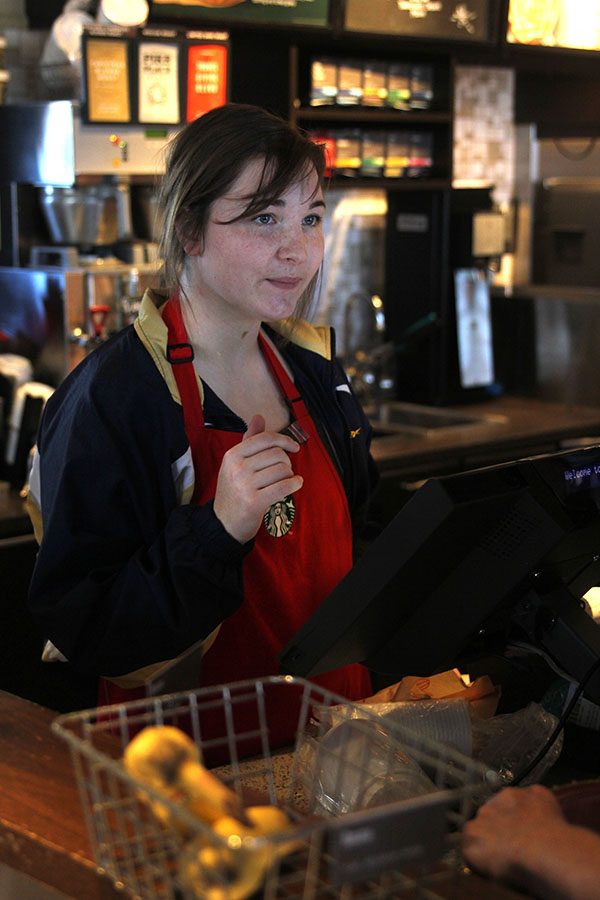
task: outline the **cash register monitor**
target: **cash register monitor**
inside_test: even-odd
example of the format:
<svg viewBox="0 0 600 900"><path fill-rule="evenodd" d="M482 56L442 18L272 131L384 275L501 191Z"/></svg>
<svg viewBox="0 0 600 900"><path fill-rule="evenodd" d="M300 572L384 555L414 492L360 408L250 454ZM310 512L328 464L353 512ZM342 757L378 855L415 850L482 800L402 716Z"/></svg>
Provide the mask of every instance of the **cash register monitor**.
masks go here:
<svg viewBox="0 0 600 900"><path fill-rule="evenodd" d="M408 674L427 675L450 668L519 639L543 651L577 682L583 680L600 656L600 628L584 609L580 599L591 587L600 584L600 446L540 456L427 481L408 501L363 556L283 650L280 659L283 672L309 677L352 662L362 662L392 682ZM597 669L587 685L586 694L600 704L600 674Z"/></svg>

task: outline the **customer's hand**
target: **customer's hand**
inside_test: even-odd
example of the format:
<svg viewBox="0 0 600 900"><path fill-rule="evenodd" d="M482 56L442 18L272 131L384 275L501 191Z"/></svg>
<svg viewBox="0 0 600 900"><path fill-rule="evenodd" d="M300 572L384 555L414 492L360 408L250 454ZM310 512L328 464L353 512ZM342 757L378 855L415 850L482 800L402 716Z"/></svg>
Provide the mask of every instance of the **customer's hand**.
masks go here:
<svg viewBox="0 0 600 900"><path fill-rule="evenodd" d="M299 490L303 483L302 477L293 473L290 455L298 452L300 447L294 439L284 434L266 431L264 418L260 415L254 415L242 441L225 453L219 472L214 503L214 512L230 535L241 543L245 543L256 535L267 509L274 503Z"/></svg>
<svg viewBox="0 0 600 900"><path fill-rule="evenodd" d="M506 788L490 799L478 812L476 817L465 825L463 832L463 855L466 862L476 871L525 890L544 900L596 900L600 894L600 836L587 829L574 826L567 822L553 793L545 787L536 785L525 788Z"/></svg>

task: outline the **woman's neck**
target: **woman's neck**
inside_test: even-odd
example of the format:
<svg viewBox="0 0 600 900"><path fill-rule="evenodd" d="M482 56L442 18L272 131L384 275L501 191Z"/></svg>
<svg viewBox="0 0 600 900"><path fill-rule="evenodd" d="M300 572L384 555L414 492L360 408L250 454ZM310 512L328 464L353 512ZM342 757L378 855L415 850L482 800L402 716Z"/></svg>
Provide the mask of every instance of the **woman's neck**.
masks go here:
<svg viewBox="0 0 600 900"><path fill-rule="evenodd" d="M247 366L248 360L259 353L257 338L261 323L257 321L239 321L221 316L205 308L202 303L195 303L192 295L189 299L181 297L181 311L189 341L194 349L196 357L203 361L201 365L207 366L226 367L233 370Z"/></svg>

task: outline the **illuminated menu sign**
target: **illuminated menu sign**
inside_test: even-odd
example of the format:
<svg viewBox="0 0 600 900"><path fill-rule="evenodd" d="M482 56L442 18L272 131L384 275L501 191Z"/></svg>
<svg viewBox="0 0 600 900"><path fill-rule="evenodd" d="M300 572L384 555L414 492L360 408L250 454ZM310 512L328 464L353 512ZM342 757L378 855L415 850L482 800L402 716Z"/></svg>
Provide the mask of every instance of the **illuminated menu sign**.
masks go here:
<svg viewBox="0 0 600 900"><path fill-rule="evenodd" d="M179 46L175 43L152 41L141 41L138 46L138 122L149 123L178 124L180 120L179 72Z"/></svg>
<svg viewBox="0 0 600 900"><path fill-rule="evenodd" d="M85 123L159 125L176 125L194 120L210 110L228 101L229 35L227 31L167 28L128 28L93 25L84 30L82 50L84 79L82 118Z"/></svg>
<svg viewBox="0 0 600 900"><path fill-rule="evenodd" d="M600 50L600 0L510 0L507 39L510 43L585 50Z"/></svg>
<svg viewBox="0 0 600 900"><path fill-rule="evenodd" d="M205 19L218 20L222 22L253 22L263 24L327 26L329 21L329 0L151 0L151 17L171 18L175 17L198 20Z"/></svg>
<svg viewBox="0 0 600 900"><path fill-rule="evenodd" d="M104 122L127 123L131 121L130 86L130 76L128 42L124 40L102 39L91 39L87 42L86 53L86 71L88 118L90 122Z"/></svg>
<svg viewBox="0 0 600 900"><path fill-rule="evenodd" d="M454 0L346 0L344 26L347 31L377 33L433 39L472 41L487 41L489 27L488 0L465 0L461 2Z"/></svg>
<svg viewBox="0 0 600 900"><path fill-rule="evenodd" d="M226 45L206 43L195 44L190 43L188 51L186 121L192 121L211 109L224 104L227 98L227 69L228 49Z"/></svg>

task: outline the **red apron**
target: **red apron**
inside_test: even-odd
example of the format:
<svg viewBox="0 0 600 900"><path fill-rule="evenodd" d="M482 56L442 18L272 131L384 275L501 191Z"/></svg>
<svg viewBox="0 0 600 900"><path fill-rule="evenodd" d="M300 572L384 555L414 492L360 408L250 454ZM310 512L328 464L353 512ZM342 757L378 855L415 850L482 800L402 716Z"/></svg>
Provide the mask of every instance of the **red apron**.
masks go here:
<svg viewBox="0 0 600 900"><path fill-rule="evenodd" d="M202 685L213 685L279 673L278 653L352 567L352 530L346 495L339 476L298 391L264 337L259 335L261 349L277 383L290 408L292 425L307 437L292 460L294 472L303 476L304 484L298 492L270 508L256 536L253 548L243 562L244 600L240 608L223 622L218 635L202 661ZM205 427L197 378L178 300L172 298L163 309L163 318L169 329L168 353L181 397L186 434L190 443L195 473L195 488L192 502L201 505L214 498L218 474L224 453L242 440L242 434ZM321 686L351 699L360 699L371 694L370 676L362 665L354 664L310 679ZM287 701L277 712L281 741L273 733L270 738L280 743L293 737L297 720L297 710Z"/></svg>

